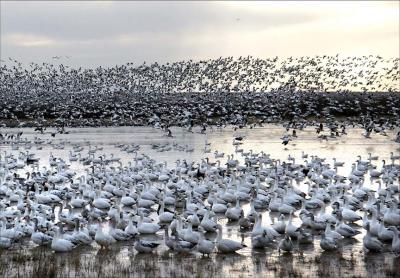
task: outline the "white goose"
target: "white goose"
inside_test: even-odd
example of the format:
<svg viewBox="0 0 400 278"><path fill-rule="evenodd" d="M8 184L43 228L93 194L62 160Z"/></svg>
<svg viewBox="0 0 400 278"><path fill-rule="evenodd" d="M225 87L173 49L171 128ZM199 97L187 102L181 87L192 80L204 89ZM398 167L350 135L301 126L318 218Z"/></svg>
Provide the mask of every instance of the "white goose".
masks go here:
<svg viewBox="0 0 400 278"><path fill-rule="evenodd" d="M140 234L155 234L156 232L160 230L160 226L158 224L152 223L143 222L143 214L140 215L140 220L137 227Z"/></svg>
<svg viewBox="0 0 400 278"><path fill-rule="evenodd" d="M274 240L270 240L272 239L267 235L267 231L265 230L262 232L264 233L254 236L251 237L252 247L253 248L259 248L261 249L270 246L273 242L274 244Z"/></svg>
<svg viewBox="0 0 400 278"><path fill-rule="evenodd" d="M63 232L62 228L62 224L60 222L60 226L59 224L56 234L53 238L51 244L51 249L55 251L56 252L68 252L75 248L75 244L74 244L70 241L66 239L62 238L62 232Z"/></svg>
<svg viewBox="0 0 400 278"><path fill-rule="evenodd" d="M392 241L394 235L393 231L392 231L385 227L386 226L382 223L380 223L380 227L378 233L378 239L385 242L386 241Z"/></svg>
<svg viewBox="0 0 400 278"><path fill-rule="evenodd" d="M126 230L124 230L126 234L128 234L131 238L135 237L138 233L138 231L137 227L133 224L132 217L130 216L129 215L128 224L125 229Z"/></svg>
<svg viewBox="0 0 400 278"><path fill-rule="evenodd" d="M47 245L51 243L53 238L50 236L42 232L38 231L38 219L36 218L33 219L34 225L34 231L31 235L31 240L36 244L41 246L42 245Z"/></svg>
<svg viewBox="0 0 400 278"><path fill-rule="evenodd" d="M95 240L98 245L100 245L100 247L101 249L106 248L115 243L116 241L113 236L112 236L108 233L104 233L102 224L100 225L97 230L95 236Z"/></svg>
<svg viewBox="0 0 400 278"><path fill-rule="evenodd" d="M0 236L0 249L6 249L10 248L12 244L12 240L8 238Z"/></svg>
<svg viewBox="0 0 400 278"><path fill-rule="evenodd" d="M291 212L289 216L288 222L285 229L285 233L289 235L292 238L297 239L299 237L300 233L300 227L295 226L292 222L293 214L293 212Z"/></svg>
<svg viewBox="0 0 400 278"><path fill-rule="evenodd" d="M326 238L330 238L334 240L337 240L342 239L342 235L339 233L331 229L331 225L327 224L324 234Z"/></svg>
<svg viewBox="0 0 400 278"><path fill-rule="evenodd" d="M197 232L193 231L192 226L193 225L189 222L188 228L184 230L183 239L188 242L195 244L197 244L200 238L200 236L199 232Z"/></svg>
<svg viewBox="0 0 400 278"><path fill-rule="evenodd" d="M292 251L294 247L293 243L288 235L285 234L285 236L279 243L278 248L279 254L281 249L282 250L286 252L290 252Z"/></svg>
<svg viewBox="0 0 400 278"><path fill-rule="evenodd" d="M256 222L253 228L251 235L253 237L260 235L264 233L265 230L266 234L271 241L278 237L279 235L279 234L274 228L268 227L262 227L262 216L259 212L257 215Z"/></svg>
<svg viewBox="0 0 400 278"><path fill-rule="evenodd" d="M228 219L232 221L236 221L239 220L240 216L243 211L243 210L240 206L239 198L238 200L237 198L235 207L231 207L226 210L225 215Z"/></svg>
<svg viewBox="0 0 400 278"><path fill-rule="evenodd" d="M125 241L129 239L130 239L131 236L123 230L116 228L116 221L112 220L113 221L110 221L111 226L109 232L109 233L115 240L120 241Z"/></svg>
<svg viewBox="0 0 400 278"><path fill-rule="evenodd" d="M375 252L381 252L383 249L383 244L376 238L371 236L369 229L369 224L367 224L367 234L364 236L363 241L363 245L368 251Z"/></svg>
<svg viewBox="0 0 400 278"><path fill-rule="evenodd" d="M210 218L210 213L207 209L207 211L202 220L200 224L201 227L207 232L216 232L216 231L218 228L218 226L216 222L211 219Z"/></svg>
<svg viewBox="0 0 400 278"><path fill-rule="evenodd" d="M85 207L88 203L88 201L83 199L84 198L76 197L76 194L74 190L70 203L73 208L81 208Z"/></svg>
<svg viewBox="0 0 400 278"><path fill-rule="evenodd" d="M140 253L150 253L159 246L159 243L142 240L139 240L135 243L134 248Z"/></svg>
<svg viewBox="0 0 400 278"><path fill-rule="evenodd" d="M97 198L94 199L92 204L93 204L94 207L98 209L107 209L111 207L110 201L108 199L100 197L100 191L98 191L97 194Z"/></svg>
<svg viewBox="0 0 400 278"><path fill-rule="evenodd" d="M393 200L390 205L390 207L385 213L383 219L384 223L393 226L399 226L400 224L400 214L396 206L396 204Z"/></svg>
<svg viewBox="0 0 400 278"><path fill-rule="evenodd" d="M218 225L218 236L216 244L219 253L232 253L237 251L247 246L241 243L228 239L223 239L222 236L222 226L220 225Z"/></svg>
<svg viewBox="0 0 400 278"><path fill-rule="evenodd" d="M88 231L85 229L81 229L80 227L80 223L79 219L76 219L75 222L75 229L72 235L74 238L74 242L78 242L79 244L90 245L93 241L92 237L90 236Z"/></svg>
<svg viewBox="0 0 400 278"><path fill-rule="evenodd" d="M397 228L393 226L390 226L388 229L392 231L394 234L392 241L392 246L391 244L392 252L394 252L396 255L400 255L400 243L399 232Z"/></svg>
<svg viewBox="0 0 400 278"><path fill-rule="evenodd" d="M165 210L164 198L162 196L161 200L161 204L159 206L159 219L160 223L168 223L172 222L172 221L174 217L174 213L173 213L166 211Z"/></svg>
<svg viewBox="0 0 400 278"><path fill-rule="evenodd" d="M338 249L338 246L337 239L329 237L328 237L324 234L323 234L320 242L320 246L323 250L328 251L333 251Z"/></svg>
<svg viewBox="0 0 400 278"><path fill-rule="evenodd" d="M346 224L341 220L341 221L336 224L335 231L344 237L347 238L353 237L360 233L360 231L354 229L348 225Z"/></svg>
<svg viewBox="0 0 400 278"><path fill-rule="evenodd" d="M201 253L203 255L207 255L207 256L213 252L215 248L215 243L209 240L205 239L204 234L205 230L201 227L199 227L199 230L200 238L197 244L197 251Z"/></svg>

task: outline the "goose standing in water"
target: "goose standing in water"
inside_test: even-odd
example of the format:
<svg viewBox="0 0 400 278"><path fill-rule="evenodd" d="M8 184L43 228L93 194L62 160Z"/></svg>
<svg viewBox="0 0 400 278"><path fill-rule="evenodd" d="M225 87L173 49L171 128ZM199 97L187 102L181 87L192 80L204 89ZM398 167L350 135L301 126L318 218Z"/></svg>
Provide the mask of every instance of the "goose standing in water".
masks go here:
<svg viewBox="0 0 400 278"><path fill-rule="evenodd" d="M12 244L12 240L8 238L4 237L1 237L0 235L0 249L6 249L10 248Z"/></svg>
<svg viewBox="0 0 400 278"><path fill-rule="evenodd" d="M392 226L388 227L388 229L394 233L394 235L392 240L392 244L391 246L392 252L396 254L396 256L400 256L400 240L399 235L400 235L399 231L396 227Z"/></svg>
<svg viewBox="0 0 400 278"><path fill-rule="evenodd" d="M216 222L211 219L210 218L210 211L207 210L200 224L201 228L202 228L207 232L216 232L218 228L218 226Z"/></svg>
<svg viewBox="0 0 400 278"><path fill-rule="evenodd" d="M134 245L134 248L140 253L151 253L160 245L159 243L142 240L138 240Z"/></svg>
<svg viewBox="0 0 400 278"><path fill-rule="evenodd" d="M286 252L292 252L294 247L293 243L289 236L290 235L285 234L284 238L279 242L278 249L279 254L281 251L282 250Z"/></svg>
<svg viewBox="0 0 400 278"><path fill-rule="evenodd" d="M61 222L59 226L58 224L58 228L56 234L53 238L51 244L51 249L52 249L56 252L68 252L75 248L75 244L70 241L66 239L62 238L63 230Z"/></svg>
<svg viewBox="0 0 400 278"><path fill-rule="evenodd" d="M259 234L251 237L252 247L252 248L261 249L271 246L275 241L269 237L266 230L263 230L262 234Z"/></svg>
<svg viewBox="0 0 400 278"><path fill-rule="evenodd" d="M243 210L240 206L239 199L237 198L235 207L231 207L226 210L225 215L228 219L232 221L236 221L239 220L240 216L243 212Z"/></svg>
<svg viewBox="0 0 400 278"><path fill-rule="evenodd" d="M140 220L137 227L139 233L142 234L154 234L158 231L159 231L161 227L157 224L156 223L152 223L144 222L144 217L142 213L140 216Z"/></svg>
<svg viewBox="0 0 400 278"><path fill-rule="evenodd" d="M394 226L400 226L400 215L399 210L400 209L396 208L396 204L393 200L390 204L390 208L385 212L383 219L384 223Z"/></svg>
<svg viewBox="0 0 400 278"><path fill-rule="evenodd" d="M368 251L375 252L381 252L383 249L383 243L376 238L371 235L369 228L369 224L367 224L366 231L367 229L367 234L364 236L363 241L363 245Z"/></svg>
<svg viewBox="0 0 400 278"><path fill-rule="evenodd" d="M333 251L338 249L338 245L337 240L331 237L328 237L324 234L323 234L320 242L320 246L323 250L328 251Z"/></svg>
<svg viewBox="0 0 400 278"><path fill-rule="evenodd" d="M164 211L165 209L165 205L163 195L162 193L161 198L161 203L159 206L158 214L159 214L158 218L159 218L160 223L168 223L172 222L173 218L174 218L174 214L168 211Z"/></svg>
<svg viewBox="0 0 400 278"><path fill-rule="evenodd" d="M96 242L100 247L101 249L106 248L106 249L110 247L112 244L116 243L116 239L108 233L106 233L103 231L103 227L101 224L98 228L94 238Z"/></svg>
<svg viewBox="0 0 400 278"><path fill-rule="evenodd" d="M128 220L128 224L125 228L124 230L127 235L131 238L135 237L138 233L138 229L137 228L133 223L131 215L130 215Z"/></svg>
<svg viewBox="0 0 400 278"><path fill-rule="evenodd" d="M228 239L223 239L222 236L222 226L220 225L218 225L218 235L216 243L217 248L219 253L232 253L237 251L247 246L239 242Z"/></svg>
<svg viewBox="0 0 400 278"><path fill-rule="evenodd" d="M48 245L52 243L53 237L50 236L40 231L38 231L38 219L36 218L33 219L34 225L34 231L31 235L31 241L40 246L43 245Z"/></svg>
<svg viewBox="0 0 400 278"><path fill-rule="evenodd" d="M215 243L211 241L206 239L204 235L205 231L202 227L199 227L200 238L197 244L197 251L201 253L202 255L206 255L208 256L214 251L215 247Z"/></svg>

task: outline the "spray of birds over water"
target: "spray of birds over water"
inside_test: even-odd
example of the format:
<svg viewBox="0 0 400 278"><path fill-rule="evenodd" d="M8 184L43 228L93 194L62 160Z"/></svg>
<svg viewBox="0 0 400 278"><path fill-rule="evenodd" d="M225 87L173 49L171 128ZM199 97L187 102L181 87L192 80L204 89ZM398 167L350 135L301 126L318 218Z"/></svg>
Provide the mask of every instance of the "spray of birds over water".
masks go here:
<svg viewBox="0 0 400 278"><path fill-rule="evenodd" d="M135 253L156 253L163 248L175 253L209 255L216 253L234 253L242 249L273 250L279 254L297 252L304 246L318 244L323 252L341 252L347 240L362 236L363 251L400 255L400 202L399 198L400 156L395 152L355 157L350 171L343 176L338 171L345 163L302 152L301 161L287 154L305 128L313 128L314 140L321 142L346 138L348 130L355 127L362 129L363 141L375 136L396 144L400 142L399 58L386 60L380 57L340 58L336 55L285 59L225 58L197 62L187 61L162 65L158 64L135 66L129 64L112 68L74 69L62 65L58 68L46 63L24 66L15 61L15 66L1 66L0 98L0 121L3 129L0 134L0 249L43 247L56 252L71 252L88 245L101 249L111 249L120 241L134 246ZM66 140L57 141L57 137L68 135L70 127L136 125L151 126L170 140L148 142L155 153L181 152L186 154L194 151L194 146L172 141L183 133L172 132L178 126L184 133L202 136L226 129L238 131L260 128L270 122L283 126L280 148L286 152L284 157L271 157L267 150L249 152L240 147L248 138L238 133L230 140L235 152L228 154L202 137L204 159L193 163L179 157L173 165L141 152L142 144L115 144L114 148L130 158L127 164L116 154L107 155L101 145L89 142L71 144ZM49 151L46 162L35 153L43 148L53 150L68 149L68 157L58 157ZM228 239L225 230L233 226L242 236L241 240ZM21 127L30 127L36 134L33 139L26 137ZM273 220L265 225L266 213ZM388 156L383 162L380 156Z"/></svg>

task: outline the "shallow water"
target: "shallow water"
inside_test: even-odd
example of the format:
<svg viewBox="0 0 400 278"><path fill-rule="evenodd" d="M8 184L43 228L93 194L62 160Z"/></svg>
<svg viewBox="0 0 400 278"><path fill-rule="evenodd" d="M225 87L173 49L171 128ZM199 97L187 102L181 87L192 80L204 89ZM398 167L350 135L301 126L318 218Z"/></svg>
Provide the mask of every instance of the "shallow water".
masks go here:
<svg viewBox="0 0 400 278"><path fill-rule="evenodd" d="M240 232L236 223L226 223L226 219L219 219L224 228L224 237L244 242L248 247L233 255L214 254L209 258L203 258L198 254L184 256L170 253L165 246L160 246L155 255L140 255L133 249L133 242L118 243L108 251L101 251L94 242L92 247L81 247L67 254L55 254L47 247L33 248L32 244L23 243L0 253L0 274L6 277L31 276L42 277L55 275L64 277L79 276L101 276L180 277L190 276L201 277L270 277L300 276L298 277L332 276L336 277L349 276L376 277L397 276L400 270L400 259L389 252L381 254L369 254L362 250L362 233L353 240L344 240L341 251L333 253L322 252L319 245L319 235L315 236L314 245L296 246L296 251L292 254L279 254L275 246L263 251L255 251L251 250L250 232ZM226 154L233 154L235 149L232 143L234 136L246 136L240 149L257 152L263 151L275 159L287 160L289 154L296 159L296 163L303 163L302 153L327 158L327 162L332 163L332 158L345 162L344 167L339 168L338 173L347 177L359 154L366 161L369 152L380 157L374 163L380 169L383 159L390 164L390 152L399 153L399 144L393 141L396 131L388 132L388 137L373 133L370 139L362 137L363 129L355 128L347 130L348 134L339 138L318 139L313 127L297 132L297 138L284 147L280 138L288 132L280 126L271 125L263 127L235 131L230 128L201 134L197 131L190 133L178 128L172 128L173 138L168 138L160 130L144 127L90 128L69 129L69 134L58 134L52 139L49 134L39 135L31 129L19 129L7 130L13 132L24 131L23 136L31 140L37 136L47 141L39 151L34 144L29 151L34 153L40 158L39 165L48 167L48 160L50 152L56 157L62 158L69 163L68 154L74 143L85 147L84 154L95 145L105 148L96 152L96 156L105 154L108 159L113 154L121 159L123 166L134 159L135 154L123 152L115 145L122 144L140 144L139 153L144 153L159 162L167 161L168 167L173 167L177 159L198 162L205 157L210 157L211 162L216 160L212 152L217 150ZM159 152L151 148L151 144L169 142L195 149L191 152L174 150ZM267 225L273 222L278 215L264 213L263 224ZM81 175L84 168L79 162L70 162L71 168ZM366 179L364 185L377 189L377 182ZM204 154L205 139L211 144L211 153ZM0 151L11 151L11 144L0 144ZM19 151L24 151L24 145L20 145L19 150L12 150L17 156ZM298 187L307 191L305 183L299 183ZM65 149L54 149L55 144L63 145ZM243 162L241 155L237 152L234 157ZM243 204L245 214L249 209L249 204ZM299 217L294 217L294 224L300 224ZM158 236L158 240L162 242L162 231ZM220 159L222 163L226 162L226 157ZM22 175L25 170L18 170Z"/></svg>

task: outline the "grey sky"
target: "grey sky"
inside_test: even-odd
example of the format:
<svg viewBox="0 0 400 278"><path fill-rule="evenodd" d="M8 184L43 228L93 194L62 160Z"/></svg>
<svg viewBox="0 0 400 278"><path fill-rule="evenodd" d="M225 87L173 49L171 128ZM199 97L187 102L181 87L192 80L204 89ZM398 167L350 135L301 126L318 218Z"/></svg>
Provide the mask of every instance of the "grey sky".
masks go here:
<svg viewBox="0 0 400 278"><path fill-rule="evenodd" d="M252 55L262 58L277 56L294 56L328 54L333 55L338 53L345 56L371 54L392 57L398 56L399 46L399 2L319 2L146 2L39 2L1 2L1 56L3 60L9 56L26 63L31 62L53 61L52 56L71 56L71 59L61 58L63 63L79 66L107 66L129 62L139 63L156 61L163 62L191 59L195 60L228 56Z"/></svg>

